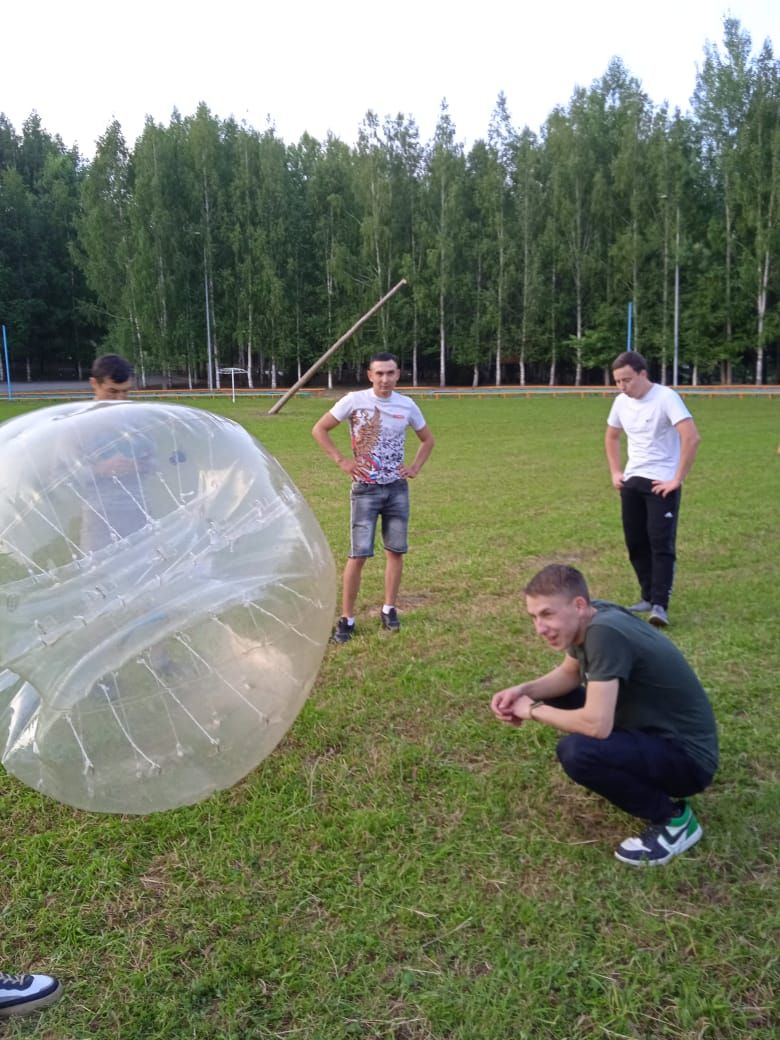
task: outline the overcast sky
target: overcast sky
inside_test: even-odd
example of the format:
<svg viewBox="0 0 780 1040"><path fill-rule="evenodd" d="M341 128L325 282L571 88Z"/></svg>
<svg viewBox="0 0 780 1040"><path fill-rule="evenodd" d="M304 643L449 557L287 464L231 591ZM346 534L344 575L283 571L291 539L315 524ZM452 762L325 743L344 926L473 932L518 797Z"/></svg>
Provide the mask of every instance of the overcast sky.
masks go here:
<svg viewBox="0 0 780 1040"><path fill-rule="evenodd" d="M666 101L687 111L707 40L722 46L724 14L731 13L752 36L754 51L769 37L777 56L780 49L780 0L647 0L639 5L628 0L541 0L534 4L508 0L400 0L374 5L368 0L303 0L285 5L247 0L136 0L119 4L110 0L39 0L34 4L6 3L1 18L0 107L18 131L31 111L36 109L46 129L92 158L96 140L115 117L132 147L148 114L166 126L174 108L189 116L201 100L222 120L231 115L262 131L270 119L285 142L295 142L305 130L322 141L329 130L351 144L368 109L383 117L401 112L416 119L424 141L433 135L442 98L446 98L459 140L468 144L485 135L498 93L504 91L514 126L537 129L557 104L566 105L576 85L588 86L603 74L612 56L619 56L656 105Z"/></svg>

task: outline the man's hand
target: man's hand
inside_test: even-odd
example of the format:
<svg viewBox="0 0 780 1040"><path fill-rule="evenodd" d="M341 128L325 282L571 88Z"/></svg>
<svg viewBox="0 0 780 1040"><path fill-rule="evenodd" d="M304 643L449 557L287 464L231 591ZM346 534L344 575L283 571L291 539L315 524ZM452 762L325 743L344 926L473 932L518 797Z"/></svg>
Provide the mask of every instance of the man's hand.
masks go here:
<svg viewBox="0 0 780 1040"><path fill-rule="evenodd" d="M398 471L400 477L406 479L414 479L420 470L413 465L409 466L405 464L400 464Z"/></svg>
<svg viewBox="0 0 780 1040"><path fill-rule="evenodd" d="M333 441L330 435L331 431L339 425L339 421L330 412L326 412L317 422L312 429L312 435L324 453L348 476L353 480L368 480L370 463L365 460L343 455Z"/></svg>
<svg viewBox="0 0 780 1040"><path fill-rule="evenodd" d="M519 726L524 721L530 718L529 711L532 699L523 692L524 685L507 688L496 693L491 700L491 709L498 720L514 726Z"/></svg>
<svg viewBox="0 0 780 1040"><path fill-rule="evenodd" d="M619 491L623 488L623 472L619 471L616 472L612 472L611 476L612 484L615 489Z"/></svg>
<svg viewBox="0 0 780 1040"><path fill-rule="evenodd" d="M364 479L368 477L368 472L364 462L354 458L342 457L337 464L341 470L353 480Z"/></svg>
<svg viewBox="0 0 780 1040"><path fill-rule="evenodd" d="M664 498L678 489L682 483L679 479L674 478L666 481L652 481L652 493L660 496Z"/></svg>

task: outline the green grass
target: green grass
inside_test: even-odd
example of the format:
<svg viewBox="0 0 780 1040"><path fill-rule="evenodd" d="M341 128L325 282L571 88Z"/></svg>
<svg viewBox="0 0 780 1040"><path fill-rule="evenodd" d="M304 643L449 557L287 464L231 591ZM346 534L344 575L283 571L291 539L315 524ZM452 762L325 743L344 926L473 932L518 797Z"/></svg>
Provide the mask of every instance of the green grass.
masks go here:
<svg viewBox="0 0 780 1040"><path fill-rule="evenodd" d="M378 631L382 560L367 565L353 643L329 648L313 695L281 746L244 782L200 805L146 818L101 817L59 806L0 774L2 968L54 971L67 987L58 1006L7 1027L8 1037L145 1040L281 1038L316 1040L573 1040L585 1039L770 1040L778 1031L778 662L780 658L778 535L778 401L697 399L690 403L704 440L683 498L672 635L693 662L712 696L720 725L723 763L713 786L695 801L706 835L692 852L658 871L635 871L613 860L612 848L636 823L564 779L554 760L555 733L541 725L512 730L494 723L487 707L492 691L551 667L556 659L532 634L519 591L536 568L555 559L581 566L595 595L625 602L637 593L622 544L617 496L610 486L601 444L607 405L602 399L423 400L438 446L412 490L411 546L401 597L403 632L391 637ZM320 455L308 432L326 403L294 399L277 418L265 415L268 401L210 402L211 408L236 417L277 456L311 503L341 564L347 547L348 489L345 477Z"/></svg>

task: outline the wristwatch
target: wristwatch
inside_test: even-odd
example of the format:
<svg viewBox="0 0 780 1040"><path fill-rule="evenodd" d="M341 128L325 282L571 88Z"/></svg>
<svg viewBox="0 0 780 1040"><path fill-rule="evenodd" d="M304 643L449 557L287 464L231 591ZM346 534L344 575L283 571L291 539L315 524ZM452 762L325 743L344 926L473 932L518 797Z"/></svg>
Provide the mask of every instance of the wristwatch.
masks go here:
<svg viewBox="0 0 780 1040"><path fill-rule="evenodd" d="M546 703L542 700L538 699L532 701L529 710L529 718L535 721L533 713L535 708Z"/></svg>

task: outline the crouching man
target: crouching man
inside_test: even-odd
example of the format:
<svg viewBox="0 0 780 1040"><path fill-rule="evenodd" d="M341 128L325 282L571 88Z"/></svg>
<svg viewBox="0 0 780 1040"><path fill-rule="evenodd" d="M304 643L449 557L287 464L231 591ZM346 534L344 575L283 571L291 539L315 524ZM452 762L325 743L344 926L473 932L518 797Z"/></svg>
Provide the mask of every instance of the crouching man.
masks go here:
<svg viewBox="0 0 780 1040"><path fill-rule="evenodd" d="M549 565L525 586L526 606L537 633L554 649L566 652L562 662L547 675L497 692L490 705L498 720L516 726L529 721L551 726L565 734L556 745L559 761L569 777L631 815L649 822L639 837L626 838L615 851L616 858L631 865L661 865L696 844L703 832L686 798L708 787L718 765L717 729L711 705L698 678L677 647L661 633L618 605L591 599L583 574L568 565Z"/></svg>

